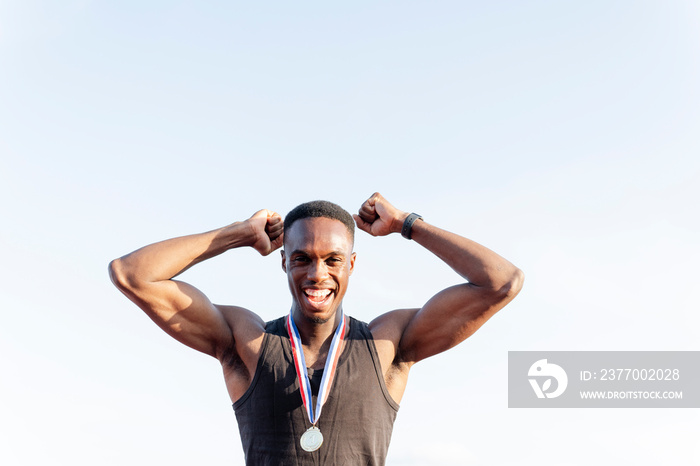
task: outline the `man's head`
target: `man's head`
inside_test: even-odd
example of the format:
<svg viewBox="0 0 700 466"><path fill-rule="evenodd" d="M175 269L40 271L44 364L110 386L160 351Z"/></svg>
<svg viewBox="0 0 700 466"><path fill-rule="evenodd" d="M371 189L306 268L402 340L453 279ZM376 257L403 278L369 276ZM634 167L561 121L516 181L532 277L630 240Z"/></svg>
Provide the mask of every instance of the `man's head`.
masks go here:
<svg viewBox="0 0 700 466"><path fill-rule="evenodd" d="M353 252L354 234L354 221L348 212L335 204L325 201L314 201L297 206L286 217L284 223L284 249L282 253L282 266L288 277L288 282L293 299L293 308L295 320L302 318L315 323L324 323L334 318L342 304L350 276L354 267L355 256Z"/></svg>
<svg viewBox="0 0 700 466"><path fill-rule="evenodd" d="M354 244L354 239L355 223L351 215L344 209L338 205L328 201L318 200L301 204L290 211L284 219L284 232L286 240L288 231L296 221L307 218L320 218L320 217L338 220L344 224L350 234L351 239Z"/></svg>

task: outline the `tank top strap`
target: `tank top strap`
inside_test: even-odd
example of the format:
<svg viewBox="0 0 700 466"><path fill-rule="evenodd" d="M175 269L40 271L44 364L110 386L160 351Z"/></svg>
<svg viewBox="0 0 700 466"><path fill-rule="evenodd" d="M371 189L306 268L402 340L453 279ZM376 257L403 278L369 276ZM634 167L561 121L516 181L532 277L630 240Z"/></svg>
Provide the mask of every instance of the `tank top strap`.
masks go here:
<svg viewBox="0 0 700 466"><path fill-rule="evenodd" d="M367 345L373 364L377 379L382 391L383 396L391 408L398 412L400 406L390 395L387 388L381 366L381 364L372 334L367 323L358 320L350 316L351 322L351 331L356 331L357 335L356 339L365 341Z"/></svg>

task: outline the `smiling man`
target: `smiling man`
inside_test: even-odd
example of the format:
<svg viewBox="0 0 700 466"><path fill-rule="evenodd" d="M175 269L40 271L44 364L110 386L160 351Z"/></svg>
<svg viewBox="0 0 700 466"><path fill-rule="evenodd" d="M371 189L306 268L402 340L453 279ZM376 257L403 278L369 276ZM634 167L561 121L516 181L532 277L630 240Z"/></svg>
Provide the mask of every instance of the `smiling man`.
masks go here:
<svg viewBox="0 0 700 466"><path fill-rule="evenodd" d="M277 213L263 209L248 219L210 232L153 243L110 263L110 275L115 285L167 333L186 345L217 358L222 364L226 385L233 404L248 465L384 465L393 425L411 368L416 362L451 348L467 338L520 291L524 274L504 258L479 244L424 222L419 216L398 210L377 192L362 204L355 218L337 205L317 200L294 208L283 221ZM357 257L353 251L355 225L375 237L398 233L426 248L454 269L467 282L442 290L421 307L394 310L380 315L367 324L345 315L341 304ZM212 304L200 290L173 278L193 265L231 249L250 246L265 256L282 246L282 267L287 276L293 304L288 315L266 323L251 310L236 306Z"/></svg>

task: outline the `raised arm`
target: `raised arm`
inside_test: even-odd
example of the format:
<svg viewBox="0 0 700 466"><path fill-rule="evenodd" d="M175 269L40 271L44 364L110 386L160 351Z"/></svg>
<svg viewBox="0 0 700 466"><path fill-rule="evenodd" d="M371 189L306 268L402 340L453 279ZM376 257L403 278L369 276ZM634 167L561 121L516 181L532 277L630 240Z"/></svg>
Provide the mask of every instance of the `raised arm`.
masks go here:
<svg viewBox="0 0 700 466"><path fill-rule="evenodd" d="M523 273L511 263L482 245L458 235L441 229L419 219L413 225L410 238L432 252L465 279L467 283L450 287L438 293L419 309L398 311L380 317L378 323L390 340L396 340L395 362L409 365L453 347L474 333L487 320L514 298L522 287ZM409 214L395 208L379 194L375 194L364 203L355 219L359 228L376 237L401 232L404 221Z"/></svg>
<svg viewBox="0 0 700 466"><path fill-rule="evenodd" d="M280 247L283 240L283 221L279 215L271 211L261 210L248 219L210 232L175 238L149 245L111 262L109 266L110 277L119 290L146 312L149 317L166 332L182 343L221 360L233 346L235 333L247 332L257 323L261 330L263 324L259 317L242 308L216 306L198 289L186 283L172 279L195 264L237 247L251 246L264 256Z"/></svg>

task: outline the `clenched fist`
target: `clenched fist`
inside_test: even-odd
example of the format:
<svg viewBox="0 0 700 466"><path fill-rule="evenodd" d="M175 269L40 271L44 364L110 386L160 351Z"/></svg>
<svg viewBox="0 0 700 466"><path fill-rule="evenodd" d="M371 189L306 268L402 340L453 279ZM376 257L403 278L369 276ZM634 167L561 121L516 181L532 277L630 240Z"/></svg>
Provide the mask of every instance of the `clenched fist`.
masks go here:
<svg viewBox="0 0 700 466"><path fill-rule="evenodd" d="M284 223L282 217L275 212L265 209L257 212L246 221L251 229L253 237L250 245L262 255L266 256L283 245L283 233Z"/></svg>
<svg viewBox="0 0 700 466"><path fill-rule="evenodd" d="M409 214L397 209L392 205L379 193L374 193L368 200L363 203L359 210L358 214L353 215L358 228L374 236L384 236L393 233L400 233L402 229L404 221Z"/></svg>

